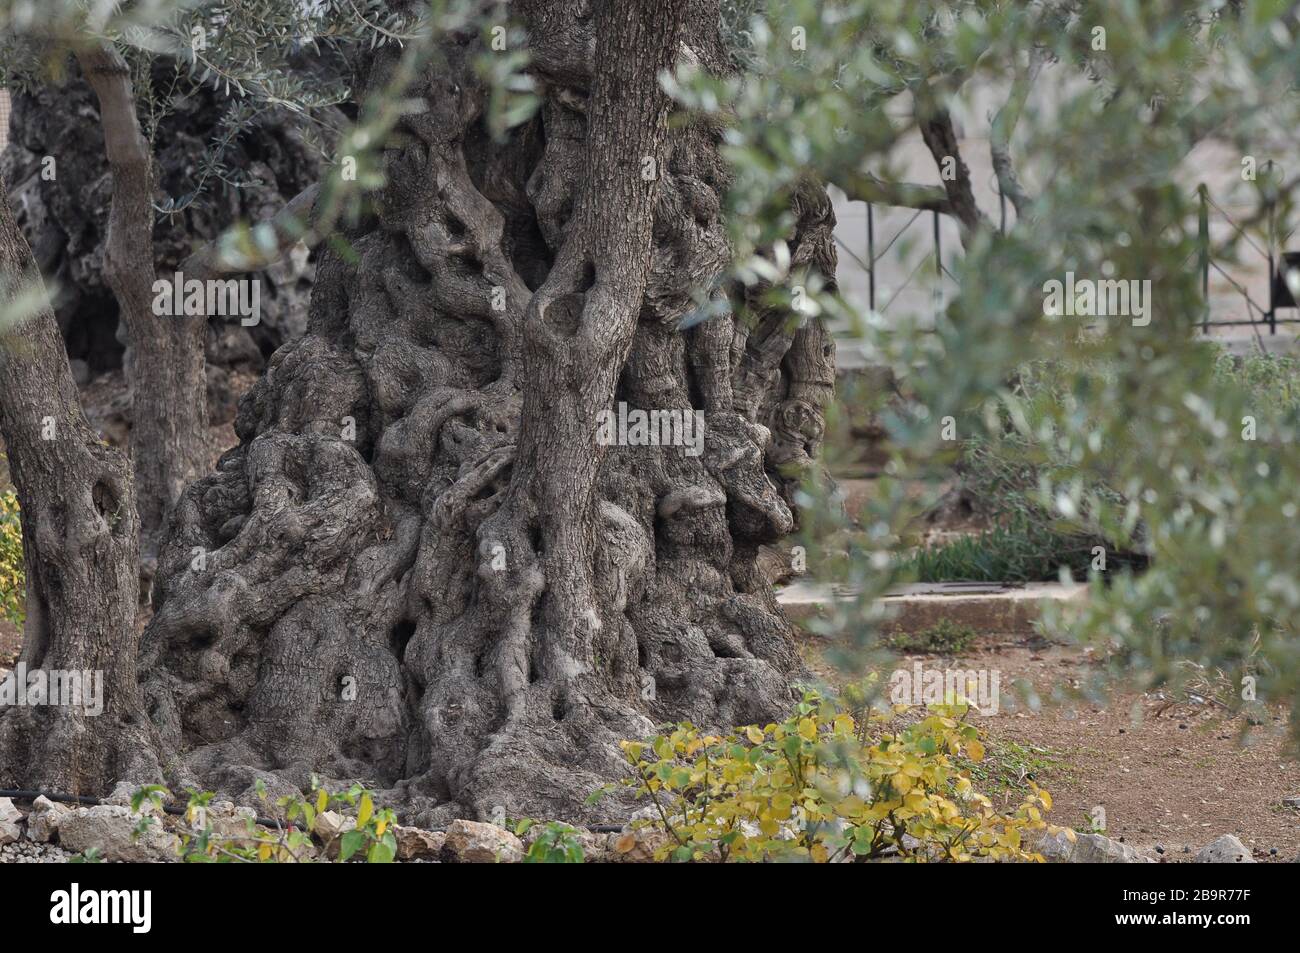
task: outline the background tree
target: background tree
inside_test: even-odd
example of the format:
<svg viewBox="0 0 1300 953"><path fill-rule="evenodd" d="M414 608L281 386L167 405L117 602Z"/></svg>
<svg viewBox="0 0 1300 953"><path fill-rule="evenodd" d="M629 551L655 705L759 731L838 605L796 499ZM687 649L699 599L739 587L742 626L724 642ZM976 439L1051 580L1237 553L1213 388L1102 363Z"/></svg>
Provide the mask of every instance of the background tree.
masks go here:
<svg viewBox="0 0 1300 953"><path fill-rule="evenodd" d="M19 662L52 673L79 672L102 678L106 709L100 714L59 706L20 707L0 717L0 776L6 783L88 793L106 792L121 779L158 780L167 752L140 705L135 597L140 533L132 476L122 457L97 438L82 412L64 348L35 262L6 201L0 276L0 414L7 460L20 503L27 585L24 642ZM195 252L193 270L200 275L264 268L294 242L319 240L313 224L327 230L343 211L354 185L337 175L309 189L270 221L237 229ZM69 8L26 9L17 25L37 36L66 44L70 29L77 49L100 35L141 28L160 12L147 2L133 9L142 17L88 22L75 4ZM371 141L382 138L393 122L392 89L375 92L381 101L342 137L365 177ZM137 265L145 260L144 198L134 192L117 208L128 220L128 253ZM129 120L124 126L110 124L111 160L130 164L143 162L136 129ZM108 99L112 111L129 115L128 88L110 55ZM120 178L132 190L146 187L138 164ZM396 79L403 85L411 67L404 59ZM141 295L140 275L132 272L133 294Z"/></svg>
<svg viewBox="0 0 1300 953"><path fill-rule="evenodd" d="M374 34L354 7L342 18L335 3L312 7L275 1L252 4L206 3L172 12L148 22L118 22L103 30L83 19L76 4L56 10L49 23L25 24L2 45L4 73L28 89L71 68L66 58L71 49L81 78L94 92L112 186L110 209L97 259L102 265L102 278L111 288L131 347L126 361L132 399L132 455L137 479L146 575L151 569L165 521L185 485L208 466L206 346L209 314L155 314L157 266L169 253L154 242L154 226L159 217L183 215L204 192L217 184L240 185L231 163L231 139L266 112L289 113L301 129L315 123L324 126L323 135L312 129L318 150L342 133L335 105L348 97L344 48ZM222 91L230 107L208 150L190 153L184 194L162 197L160 173L167 174L154 151L159 124L175 110L176 102L213 88ZM206 280L228 271L207 258L190 260L190 279ZM310 44L321 59L310 68L290 69L290 61ZM48 144L57 163L60 151L75 154L75 143ZM69 163L63 173L92 171L95 165Z"/></svg>
<svg viewBox="0 0 1300 953"><path fill-rule="evenodd" d="M82 413L56 321L45 299L40 275L7 203L0 203L0 308L9 320L0 323L0 431L8 452L10 473L22 507L23 549L27 584L24 641L19 661L30 670L97 673L102 680L104 711L66 705L27 705L0 709L0 780L7 786L46 786L53 790L99 793L121 777L157 775L157 737L143 709L136 671L136 626L138 526L129 465L121 453L102 444Z"/></svg>

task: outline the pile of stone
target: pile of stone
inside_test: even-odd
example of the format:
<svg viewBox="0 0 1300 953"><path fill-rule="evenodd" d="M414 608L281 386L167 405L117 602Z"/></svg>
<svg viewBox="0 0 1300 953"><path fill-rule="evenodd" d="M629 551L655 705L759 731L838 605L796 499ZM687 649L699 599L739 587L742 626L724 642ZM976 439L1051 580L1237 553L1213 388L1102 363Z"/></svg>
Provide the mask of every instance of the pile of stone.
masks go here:
<svg viewBox="0 0 1300 953"><path fill-rule="evenodd" d="M129 793L115 793L108 803L92 806L69 806L40 796L23 812L10 798L0 798L0 863L64 862L93 848L104 862L175 862L179 858L181 835L187 833L185 819L161 813L147 802L138 812L131 809ZM541 832L537 825L522 838L495 824L456 819L445 832L395 825L398 862L473 863L521 863L530 844ZM663 837L650 831L604 834L578 830L586 861L644 862L651 860ZM355 820L329 810L318 816L313 832L316 842L302 859L337 859L342 835L355 826ZM248 832L248 822L256 817L253 810L220 800L208 805L205 820L215 833L236 844ZM148 815L150 823L140 823Z"/></svg>
<svg viewBox="0 0 1300 953"><path fill-rule="evenodd" d="M129 793L116 791L109 803L93 806L68 806L39 796L25 813L8 798L0 798L0 863L60 863L94 848L104 862L177 862L187 822L145 803L139 812L131 809ZM517 863L523 860L532 842L542 833L543 825L533 825L522 838L496 824L456 819L445 832L394 825L398 863ZM1051 863L1155 863L1158 859L1101 834L1057 832L1043 836L1034 848ZM668 835L650 828L628 829L604 834L578 829L576 834L587 862L645 863L653 860L656 850L666 845ZM304 860L337 860L343 835L355 827L355 819L328 810L317 817L313 832L315 842L301 855ZM205 821L227 843L239 844L255 818L253 810L220 800L207 806ZM1225 834L1200 850L1192 859L1204 863L1256 863L1251 851L1235 836Z"/></svg>

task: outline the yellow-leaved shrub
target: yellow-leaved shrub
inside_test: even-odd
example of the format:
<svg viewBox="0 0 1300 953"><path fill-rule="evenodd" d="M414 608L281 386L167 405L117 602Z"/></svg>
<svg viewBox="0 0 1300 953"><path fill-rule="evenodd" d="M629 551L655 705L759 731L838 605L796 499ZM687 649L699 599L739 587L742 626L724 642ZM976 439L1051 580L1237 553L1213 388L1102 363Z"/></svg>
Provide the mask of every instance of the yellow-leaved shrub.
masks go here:
<svg viewBox="0 0 1300 953"><path fill-rule="evenodd" d="M904 724L903 705L884 713L851 701L809 692L785 722L744 728L725 736L703 734L690 723L680 723L650 741L621 743L634 775L627 782L654 805L654 819L637 823L663 832L656 859L687 861L836 861L893 858L915 861L1042 861L1031 849L1032 837L1051 830L1041 815L1051 807L1050 793L1033 785L1014 812L999 812L953 759L983 760L984 752L977 727L965 722L966 704L930 705L919 720Z"/></svg>
<svg viewBox="0 0 1300 953"><path fill-rule="evenodd" d="M11 492L0 492L0 616L18 625L22 625L25 587L25 578L22 543L22 537L18 503L15 493Z"/></svg>

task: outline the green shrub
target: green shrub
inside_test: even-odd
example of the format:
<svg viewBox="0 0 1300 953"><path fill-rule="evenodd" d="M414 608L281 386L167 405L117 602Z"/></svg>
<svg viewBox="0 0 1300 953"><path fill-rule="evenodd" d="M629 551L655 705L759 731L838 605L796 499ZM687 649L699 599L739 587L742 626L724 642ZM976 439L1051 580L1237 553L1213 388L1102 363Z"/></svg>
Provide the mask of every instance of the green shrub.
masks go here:
<svg viewBox="0 0 1300 953"><path fill-rule="evenodd" d="M917 633L896 633L886 638L886 643L893 649L904 652L920 652L949 655L959 654L969 647L976 637L977 633L973 628L955 623L951 620L945 618L929 628Z"/></svg>
<svg viewBox="0 0 1300 953"><path fill-rule="evenodd" d="M584 863L585 857L578 830L564 823L552 821L545 824L536 838L530 845L523 859L523 863ZM533 826L533 821L523 821L516 828L515 833L521 837Z"/></svg>
<svg viewBox="0 0 1300 953"><path fill-rule="evenodd" d="M0 615L17 625L22 625L24 618L25 571L23 559L22 536L18 502L15 494L11 491L0 493Z"/></svg>
<svg viewBox="0 0 1300 953"><path fill-rule="evenodd" d="M1120 509L1128 502L1117 488L1120 463L1104 445L1084 469L1068 444L1057 439L1059 416L1079 413L1091 393L1100 393L1115 376L1114 370L1100 363L1071 364L1049 360L1022 364L1010 385L1021 420L1015 427L1004 405L1001 409L1001 424L994 436L977 436L965 442L958 467L962 491L976 511L995 525L988 531L914 552L902 561L906 572L919 581L1052 581L1066 568L1076 578L1085 578L1092 567L1094 547L1105 548L1107 571L1127 566L1142 568L1147 564L1144 527L1139 526L1129 541L1108 540L1085 511L1066 521L1042 498L1044 485L1060 486L1080 482L1084 498L1093 496ZM1300 411L1300 359L1263 353L1237 357L1222 350L1214 358L1213 377L1217 383L1234 386L1247 395L1251 405L1287 415Z"/></svg>
<svg viewBox="0 0 1300 953"><path fill-rule="evenodd" d="M392 809L375 807L371 792L356 784L344 792L330 793L314 778L311 798L282 796L275 802L284 812L286 822L283 827L265 827L248 818L242 834L218 833L206 819L206 809L215 796L212 792L190 792L184 819L192 825L198 823L202 826L196 831L183 833L180 838L179 859L187 863L291 863L327 861L324 852L318 855L311 842L311 833L316 832L320 815L331 809L354 821L355 826L339 835L337 859L341 864L359 856L369 863L390 863L395 859L397 847L393 826L396 819ZM150 785L133 792L131 808L138 812L147 801L160 811L164 800L171 793L161 785ZM158 821L153 814L144 813L137 827L139 834ZM261 799L268 797L264 786L259 780L257 790Z"/></svg>
<svg viewBox="0 0 1300 953"><path fill-rule="evenodd" d="M1109 477L1119 469L1103 445L1084 471L1070 447L1056 439L1058 416L1076 411L1088 389L1101 389L1112 372L1096 364L1070 365L1057 361L1039 361L1020 366L1010 387L1019 421L1013 421L1006 403L999 408L1000 424L992 434L974 437L964 443L958 468L963 496L994 527L980 534L917 552L910 557L907 568L921 581L1054 581L1065 567L1077 578L1086 578L1091 568L1095 546L1106 550L1106 569L1146 565L1141 527L1126 541L1107 539L1087 510L1066 521L1044 497L1045 487L1079 484L1084 498L1092 497L1120 507L1126 502Z"/></svg>
<svg viewBox="0 0 1300 953"><path fill-rule="evenodd" d="M1258 353L1238 357L1222 350L1216 357L1213 375L1217 382L1234 384L1250 395L1253 404L1283 412L1293 412L1300 409L1300 360L1290 356Z"/></svg>
<svg viewBox="0 0 1300 953"><path fill-rule="evenodd" d="M627 783L653 804L657 820L638 822L667 835L655 858L681 861L866 860L889 857L917 861L1042 860L1030 850L1029 833L1048 829L1041 812L1051 809L1050 794L1034 786L1014 812L998 813L989 798L974 790L969 774L956 769L954 758L984 759L978 728L965 723L966 704L931 706L921 720L899 726L896 721L906 708L887 714L866 708L860 691L835 700L809 691L790 718L780 724L751 726L725 736L703 734L690 723L682 723L649 741L621 743L634 775Z"/></svg>
<svg viewBox="0 0 1300 953"><path fill-rule="evenodd" d="M913 551L901 560L901 569L907 576L921 582L971 581L976 582L1023 582L1054 581L1059 579L1062 569L1068 569L1075 579L1086 578L1092 565L1095 547L1100 546L1107 550L1107 569L1125 565L1141 565L1143 560L1135 554L1120 552L1098 536L1060 532L1051 527L1043 515L1014 515L1010 524Z"/></svg>

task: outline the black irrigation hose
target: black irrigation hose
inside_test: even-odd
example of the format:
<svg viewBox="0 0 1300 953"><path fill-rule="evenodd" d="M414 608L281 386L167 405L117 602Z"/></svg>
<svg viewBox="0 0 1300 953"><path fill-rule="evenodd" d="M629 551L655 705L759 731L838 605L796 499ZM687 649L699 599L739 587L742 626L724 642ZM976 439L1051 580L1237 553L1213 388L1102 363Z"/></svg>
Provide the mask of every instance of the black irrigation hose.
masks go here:
<svg viewBox="0 0 1300 953"><path fill-rule="evenodd" d="M107 804L105 800L95 797L37 790L0 789L0 796L25 801L32 801L42 796L53 802L97 806ZM282 824L273 819L255 816L254 820L258 825L271 828L284 828ZM179 807L163 805L162 810L171 816L185 816L188 809Z"/></svg>
<svg viewBox="0 0 1300 953"><path fill-rule="evenodd" d="M25 801L32 801L42 796L54 802L96 806L105 804L105 800L94 797L46 791L32 790L0 789L0 796ZM625 826L612 824L586 826L591 833L621 833ZM282 824L273 819L257 816L254 821L261 826L272 828L283 828ZM164 813L175 816L185 816L187 808L163 806Z"/></svg>

